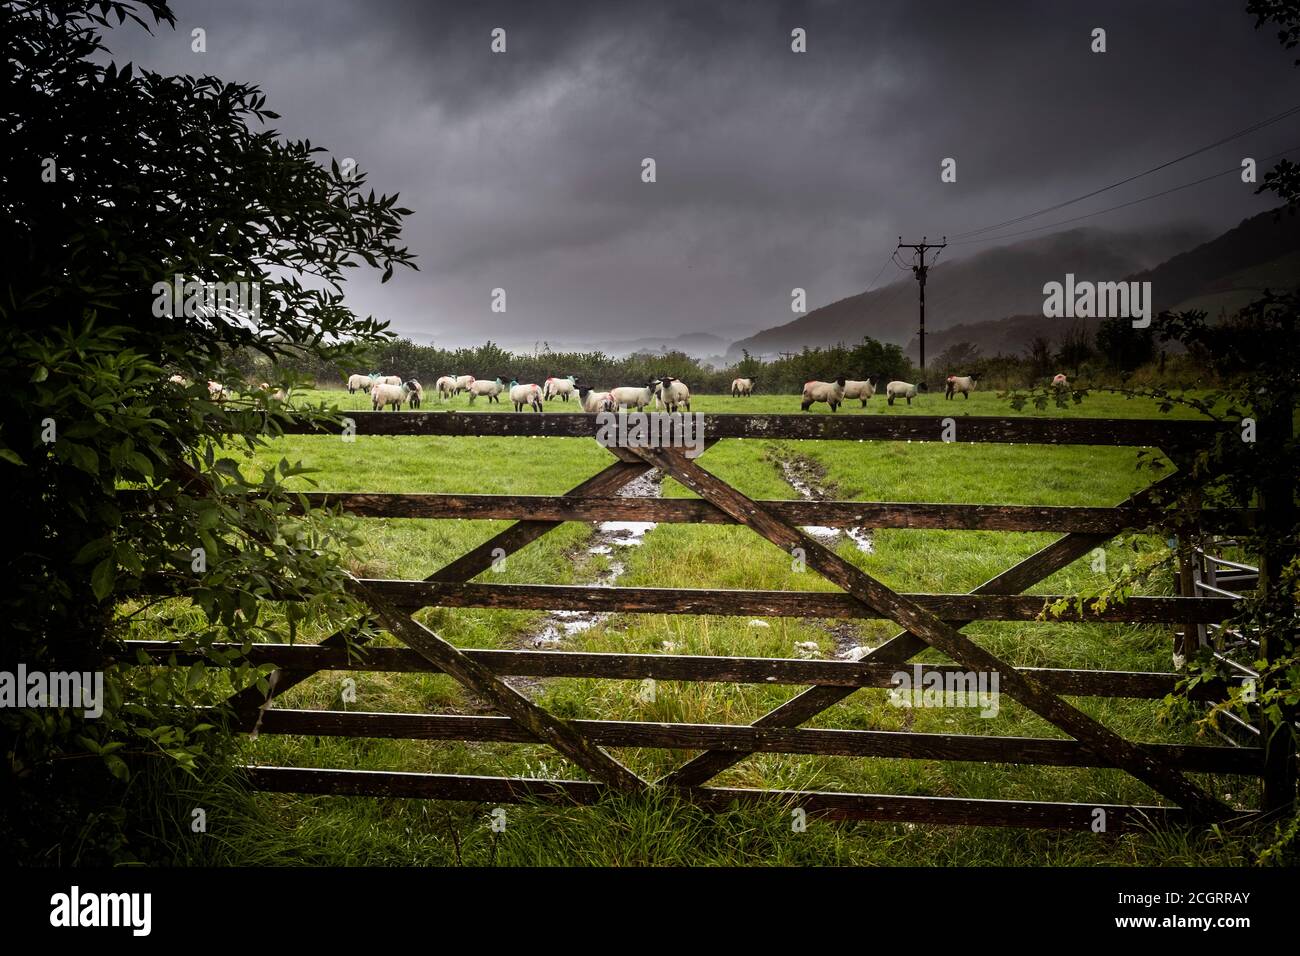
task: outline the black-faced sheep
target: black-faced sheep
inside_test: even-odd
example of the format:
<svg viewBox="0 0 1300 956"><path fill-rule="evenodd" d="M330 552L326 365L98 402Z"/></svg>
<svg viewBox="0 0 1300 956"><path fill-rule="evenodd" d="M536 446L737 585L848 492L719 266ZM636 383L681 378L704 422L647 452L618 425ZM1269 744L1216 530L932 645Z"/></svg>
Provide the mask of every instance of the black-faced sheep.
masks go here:
<svg viewBox="0 0 1300 956"><path fill-rule="evenodd" d="M976 372L965 376L949 375L946 380L945 398L950 399L954 398L956 393L961 393L968 401L970 392L975 391L979 376Z"/></svg>
<svg viewBox="0 0 1300 956"><path fill-rule="evenodd" d="M486 397L489 403L500 403L499 394L506 388L500 377L490 381L483 379L477 379L470 382L467 388L469 395L469 404L473 404L476 397Z"/></svg>
<svg viewBox="0 0 1300 956"><path fill-rule="evenodd" d="M595 391L586 385L578 384L578 391L579 401L584 411L591 414L616 411L616 407L609 391Z"/></svg>
<svg viewBox="0 0 1300 956"><path fill-rule="evenodd" d="M548 377L543 388L543 397L547 400L552 400L558 397L567 402L570 396L576 394L575 380L573 376L559 378Z"/></svg>
<svg viewBox="0 0 1300 956"><path fill-rule="evenodd" d="M874 376L865 380L849 380L845 381L844 400L860 399L862 407L866 406L867 402L876 392L875 383L880 379Z"/></svg>
<svg viewBox="0 0 1300 956"><path fill-rule="evenodd" d="M411 389L405 384L395 385L381 382L374 385L371 390L372 408L378 411L390 405L394 411L399 410L407 400L411 393Z"/></svg>
<svg viewBox="0 0 1300 956"><path fill-rule="evenodd" d="M691 393L688 386L683 382L671 376L665 376L658 381L655 386L656 408L661 400L668 412L675 412L682 408L690 412Z"/></svg>
<svg viewBox="0 0 1300 956"><path fill-rule="evenodd" d="M927 391L926 383L912 384L900 381L892 381L886 386L887 404L892 406L896 398L905 398L909 406L913 398L917 397L918 393Z"/></svg>
<svg viewBox="0 0 1300 956"><path fill-rule="evenodd" d="M832 382L810 381L803 386L801 409L806 412L816 402L827 402L834 413L844 399L846 380L845 376L841 375Z"/></svg>

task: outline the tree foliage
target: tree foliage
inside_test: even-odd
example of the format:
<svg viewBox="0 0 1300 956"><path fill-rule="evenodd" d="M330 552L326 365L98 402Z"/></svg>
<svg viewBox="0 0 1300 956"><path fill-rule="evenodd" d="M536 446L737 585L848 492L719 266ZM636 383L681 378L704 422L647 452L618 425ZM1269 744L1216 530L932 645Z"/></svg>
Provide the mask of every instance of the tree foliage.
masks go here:
<svg viewBox="0 0 1300 956"><path fill-rule="evenodd" d="M363 264L389 275L413 259L398 239L405 208L366 189L366 175L346 176L308 141L287 141L265 124L275 118L257 88L212 77L166 76L103 60L105 31L129 23L147 29L175 26L165 2L12 2L0 8L5 53L0 207L6 220L4 289L0 299L0 463L9 497L12 531L3 558L6 587L0 606L8 628L0 670L103 671L109 691L104 715L92 720L71 709L0 711L5 758L0 839L23 858L98 861L132 858L128 821L103 817L140 761L158 757L187 769L222 747L214 727L187 721L172 704L201 695L208 683L201 665L184 681L136 675L119 665L123 622L150 607L140 593L147 582L160 583L193 602L202 624L185 628L190 647L212 658L212 641L286 640L305 619L347 621L357 610L342 595L339 538L319 514L292 515L280 482L300 469L285 461L271 474L246 475L238 456L276 432L286 413L266 392L252 391L222 403L210 400L206 382L235 380L229 357L256 351L275 373L284 359L353 350L384 339L382 323L355 315L342 299L345 271ZM159 290L180 280L255 288L257 306L201 299L159 308ZM258 598L297 597L272 624ZM259 676L243 667L235 677L249 682ZM161 604L148 613L187 613Z"/></svg>

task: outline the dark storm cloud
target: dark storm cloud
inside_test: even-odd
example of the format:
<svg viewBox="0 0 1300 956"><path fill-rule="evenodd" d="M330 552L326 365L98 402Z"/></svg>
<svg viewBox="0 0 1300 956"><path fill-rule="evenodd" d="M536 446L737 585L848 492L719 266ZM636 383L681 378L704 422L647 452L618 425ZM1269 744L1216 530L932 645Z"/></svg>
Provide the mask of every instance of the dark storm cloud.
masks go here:
<svg viewBox="0 0 1300 956"><path fill-rule="evenodd" d="M953 234L1048 205L1154 165L1300 102L1292 59L1234 3L989 3L481 4L261 2L181 3L176 33L116 30L109 40L119 58L169 72L209 72L262 85L283 131L357 158L378 190L399 192L415 213L406 234L423 271L399 275L385 288L363 279L347 290L354 306L440 340L577 340L768 326L789 320L789 289L806 287L811 307L860 291L877 273L898 234ZM1116 229L1192 221L1220 229L1267 206L1233 176L1091 222ZM1146 194L1300 143L1300 123L1290 120L1022 229ZM488 312L490 289L501 285L510 297L506 316ZM941 184L938 163L946 156L958 161L958 183ZM208 53L190 53L189 32L196 26L208 30ZM658 183L640 183L640 161L649 155L658 161ZM808 30L808 54L790 53L790 29ZM506 28L509 53L490 54L489 32ZM1108 53L1089 52L1092 28L1107 29Z"/></svg>

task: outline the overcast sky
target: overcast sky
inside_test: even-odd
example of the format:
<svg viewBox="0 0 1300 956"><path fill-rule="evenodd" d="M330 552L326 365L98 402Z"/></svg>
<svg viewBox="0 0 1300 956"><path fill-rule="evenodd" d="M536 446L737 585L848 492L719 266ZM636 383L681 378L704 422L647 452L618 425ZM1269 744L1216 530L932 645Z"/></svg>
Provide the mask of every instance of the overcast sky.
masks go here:
<svg viewBox="0 0 1300 956"><path fill-rule="evenodd" d="M811 309L867 288L897 241L956 234L1038 209L1152 167L1300 103L1300 72L1268 28L1256 30L1243 1L998 2L708 3L346 3L317 0L176 0L177 30L117 27L107 37L116 59L169 73L208 73L261 86L285 136L309 139L361 164L377 191L398 192L413 214L404 233L421 271L400 270L386 287L366 276L349 284L350 305L438 343L596 340L711 330L729 339L790 320L790 288L805 287ZM1300 119L1293 117L1090 201L1023 224L1021 230L1109 206L1300 145ZM1234 175L1091 221L1092 225L1125 229L1187 221L1222 229L1269 206ZM507 289L507 313L490 312L492 288ZM807 30L807 53L791 53L791 30ZM207 30L207 53L190 52L193 28ZM957 160L957 183L940 182L940 162ZM506 30L507 53L491 53L491 30ZM657 161L657 183L640 181L644 157ZM1090 52L1095 27L1106 29L1107 53ZM945 257L991 246L951 246Z"/></svg>

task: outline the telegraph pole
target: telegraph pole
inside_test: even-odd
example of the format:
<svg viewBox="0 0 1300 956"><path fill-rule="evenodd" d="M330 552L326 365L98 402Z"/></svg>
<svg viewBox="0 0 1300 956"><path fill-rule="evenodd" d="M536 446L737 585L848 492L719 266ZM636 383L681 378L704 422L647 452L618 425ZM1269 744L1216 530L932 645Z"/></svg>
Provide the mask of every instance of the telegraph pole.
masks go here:
<svg viewBox="0 0 1300 956"><path fill-rule="evenodd" d="M930 244L924 235L920 243L904 244L900 235L895 254L904 247L913 250L915 259L912 271L919 284L919 355L922 380L924 380L925 364L925 287L928 270L934 260L927 265L924 254L931 250L941 250L946 247L946 235L939 244Z"/></svg>

